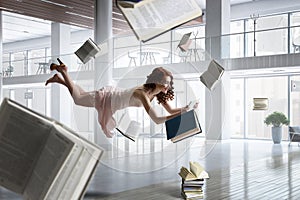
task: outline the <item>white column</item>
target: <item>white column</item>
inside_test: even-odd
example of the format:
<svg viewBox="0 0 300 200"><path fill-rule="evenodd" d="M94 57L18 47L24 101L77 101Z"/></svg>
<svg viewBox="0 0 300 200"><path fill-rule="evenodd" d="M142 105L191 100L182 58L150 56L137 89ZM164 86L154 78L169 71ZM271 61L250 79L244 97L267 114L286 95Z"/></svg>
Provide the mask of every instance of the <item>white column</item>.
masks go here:
<svg viewBox="0 0 300 200"><path fill-rule="evenodd" d="M56 84L51 84L51 116L55 119L65 124L71 128L72 105L73 104L71 96L67 88L64 86ZM70 26L65 24L57 23L51 23L51 53L53 62L59 62L55 59L59 57L66 65L71 64L70 60L70 56L60 56L62 55L70 53ZM52 73L58 73L56 70Z"/></svg>
<svg viewBox="0 0 300 200"><path fill-rule="evenodd" d="M94 41L98 44L105 46L107 45L107 48L102 49L102 51L107 52L104 55L100 56L95 59L95 77L94 84L96 90L104 86L110 85L112 82L112 54L113 50L112 41L112 1L95 0L94 29ZM95 141L99 144L104 144L108 141L106 137L102 131L98 122L96 120L95 127Z"/></svg>
<svg viewBox="0 0 300 200"><path fill-rule="evenodd" d="M206 0L206 10L205 14L206 18L205 32L206 40L205 47L206 45L206 51L210 53L213 58L217 59L224 58L228 58L230 51L230 40L229 36L221 37L221 35L228 34L230 33L230 0Z"/></svg>
<svg viewBox="0 0 300 200"><path fill-rule="evenodd" d="M228 58L230 51L230 38L227 36L222 38L221 35L228 34L230 33L230 0L206 0L206 10L205 14L206 18L206 51L211 55L210 59L216 59L220 63L221 58ZM216 140L229 139L230 137L230 79L229 75L225 72L220 83L216 87L213 91L206 90L205 96L206 102L206 129L207 131L206 135L206 139L211 140Z"/></svg>
<svg viewBox="0 0 300 200"><path fill-rule="evenodd" d="M3 95L3 73L2 75L3 67L3 22L2 17L3 17L2 13L4 12L0 11L0 56L1 54L0 59L0 100L2 103Z"/></svg>
<svg viewBox="0 0 300 200"><path fill-rule="evenodd" d="M211 140L217 140L230 139L231 130L230 129L230 79L228 73L225 71L220 82L216 86L212 92L207 89L206 88L205 97L206 106L205 104L206 111L205 114L206 135L206 139Z"/></svg>

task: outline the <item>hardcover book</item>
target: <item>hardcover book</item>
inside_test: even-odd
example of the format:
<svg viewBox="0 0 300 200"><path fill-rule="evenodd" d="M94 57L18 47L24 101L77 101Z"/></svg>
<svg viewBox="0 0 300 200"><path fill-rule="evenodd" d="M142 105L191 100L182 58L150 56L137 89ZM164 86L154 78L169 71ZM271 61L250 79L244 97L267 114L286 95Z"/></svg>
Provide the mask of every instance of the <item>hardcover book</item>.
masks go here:
<svg viewBox="0 0 300 200"><path fill-rule="evenodd" d="M75 52L75 53L80 60L81 60L83 64L87 63L91 58L95 58L97 54L101 51L100 47L90 38Z"/></svg>
<svg viewBox="0 0 300 200"><path fill-rule="evenodd" d="M202 131L197 115L194 109L193 109L189 111L173 118L168 120L165 122L167 137L168 141L169 139L174 143L182 140L197 134L201 133Z"/></svg>
<svg viewBox="0 0 300 200"><path fill-rule="evenodd" d="M179 26L198 17L202 17L202 10L199 6L196 0L175 0L144 0L136 3L132 1L117 0L116 3L117 6L120 10L135 34L138 40L145 42L150 40L160 35L169 30Z"/></svg>
<svg viewBox="0 0 300 200"><path fill-rule="evenodd" d="M1 123L0 130L0 178L1 180L0 185L10 190L23 196L24 199L31 200L74 199L83 199L87 186L93 175L99 161L103 153L102 149L85 139L78 136L75 132L56 121L31 110L5 97L0 108L0 119Z"/></svg>
<svg viewBox="0 0 300 200"><path fill-rule="evenodd" d="M200 76L200 80L209 90L213 90L215 86L221 78L224 72L224 68L218 63L214 60L212 60L209 65L206 71Z"/></svg>

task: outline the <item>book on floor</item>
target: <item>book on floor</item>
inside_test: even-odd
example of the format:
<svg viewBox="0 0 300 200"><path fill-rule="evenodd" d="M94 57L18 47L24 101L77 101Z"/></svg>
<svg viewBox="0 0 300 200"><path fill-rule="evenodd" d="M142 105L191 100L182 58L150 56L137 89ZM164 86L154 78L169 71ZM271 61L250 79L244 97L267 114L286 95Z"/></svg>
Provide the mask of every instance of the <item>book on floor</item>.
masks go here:
<svg viewBox="0 0 300 200"><path fill-rule="evenodd" d="M209 176L208 174L200 164L196 162L190 162L190 170L183 166L181 168L179 174L185 182L186 181L190 181L200 179L205 179L209 178Z"/></svg>
<svg viewBox="0 0 300 200"><path fill-rule="evenodd" d="M165 122L167 138L169 141L169 139L174 143L182 140L195 135L201 133L202 131L200 124L198 120L197 114L194 109L193 109L189 111L170 119Z"/></svg>
<svg viewBox="0 0 300 200"><path fill-rule="evenodd" d="M131 1L117 0L116 4L132 29L136 36L138 40L145 42L150 40L170 30L196 18L202 16L202 10L198 4L196 0L188 0L190 1L182 0L144 0L136 3Z"/></svg>
<svg viewBox="0 0 300 200"><path fill-rule="evenodd" d="M187 193L182 191L181 194L184 199L185 197L185 200L196 200L204 197L203 192L199 192Z"/></svg>
<svg viewBox="0 0 300 200"><path fill-rule="evenodd" d="M192 42L190 38L192 32L188 33L187 33L183 35L177 47L182 51L185 52L188 50L191 43Z"/></svg>
<svg viewBox="0 0 300 200"><path fill-rule="evenodd" d="M0 119L1 123L0 132L0 180L0 185L12 191L22 195L24 199L30 200L61 199L82 199L84 195L89 182L104 151L99 147L79 136L75 132L56 121L40 114L8 98L5 97L0 107Z"/></svg>
<svg viewBox="0 0 300 200"><path fill-rule="evenodd" d="M218 63L214 60L212 60L209 64L209 65L207 69L200 77L201 82L210 90L213 90L215 86L221 78L224 72L224 68Z"/></svg>
<svg viewBox="0 0 300 200"><path fill-rule="evenodd" d="M80 59L83 64L87 63L91 58L95 58L97 54L101 51L100 47L90 38L89 39L85 41L83 45L76 51L75 52L75 53L79 59Z"/></svg>

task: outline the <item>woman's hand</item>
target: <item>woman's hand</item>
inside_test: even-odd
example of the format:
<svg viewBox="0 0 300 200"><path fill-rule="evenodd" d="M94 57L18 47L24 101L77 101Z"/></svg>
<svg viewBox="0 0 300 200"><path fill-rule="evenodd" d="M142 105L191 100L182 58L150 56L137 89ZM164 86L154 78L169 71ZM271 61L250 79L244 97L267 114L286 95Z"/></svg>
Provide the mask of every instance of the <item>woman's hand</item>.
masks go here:
<svg viewBox="0 0 300 200"><path fill-rule="evenodd" d="M181 113L184 113L188 111L189 109L189 105L184 106L186 107L181 108Z"/></svg>

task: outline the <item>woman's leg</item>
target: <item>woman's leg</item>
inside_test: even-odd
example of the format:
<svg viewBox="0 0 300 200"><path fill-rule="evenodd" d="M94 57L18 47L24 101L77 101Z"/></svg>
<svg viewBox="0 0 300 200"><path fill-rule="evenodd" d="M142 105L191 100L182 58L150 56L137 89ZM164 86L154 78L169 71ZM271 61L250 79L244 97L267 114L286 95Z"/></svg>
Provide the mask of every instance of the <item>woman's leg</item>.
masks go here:
<svg viewBox="0 0 300 200"><path fill-rule="evenodd" d="M60 72L64 79L63 82L57 82L66 86L68 89L76 105L79 105L89 107L94 107L95 103L95 92L88 92L84 91L81 87L75 84L74 83L69 75L67 71L67 67L63 64L59 65L56 65L54 69L53 67L50 69L54 70L55 69ZM50 65L53 66L53 65L54 64Z"/></svg>

